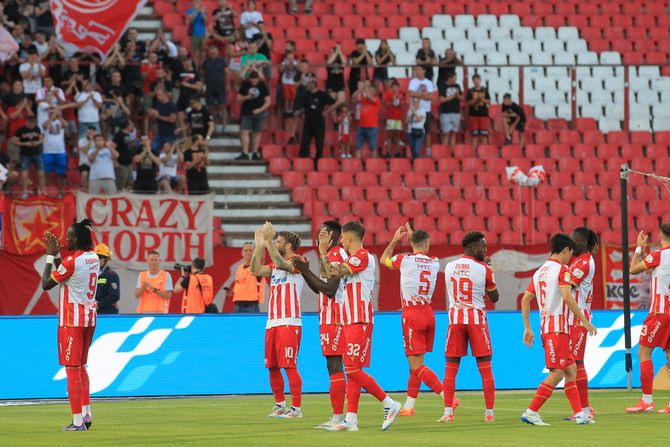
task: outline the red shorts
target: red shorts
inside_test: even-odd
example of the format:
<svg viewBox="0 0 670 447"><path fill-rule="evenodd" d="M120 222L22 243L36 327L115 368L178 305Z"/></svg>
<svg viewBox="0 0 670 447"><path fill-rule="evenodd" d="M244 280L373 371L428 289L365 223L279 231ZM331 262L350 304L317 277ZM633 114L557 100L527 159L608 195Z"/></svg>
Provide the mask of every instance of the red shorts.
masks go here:
<svg viewBox="0 0 670 447"><path fill-rule="evenodd" d="M345 352L344 348L346 343L344 339L344 330L342 325L330 324L320 324L320 339L323 356L341 356Z"/></svg>
<svg viewBox="0 0 670 447"><path fill-rule="evenodd" d="M430 305L424 305L420 306L411 306L402 310L402 320L403 342L406 356L423 354L427 352L431 352L433 348L435 329L435 319L433 310Z"/></svg>
<svg viewBox="0 0 670 447"><path fill-rule="evenodd" d="M480 135L484 136L488 135L488 131L490 124L489 117L470 116L468 119L468 127L474 136L478 136Z"/></svg>
<svg viewBox="0 0 670 447"><path fill-rule="evenodd" d="M570 335L570 346L571 356L576 360L584 360L585 350L587 340L588 332L586 328L580 325L573 325L569 327Z"/></svg>
<svg viewBox="0 0 670 447"><path fill-rule="evenodd" d="M488 323L482 324L449 324L445 353L445 357L462 357L467 355L469 342L473 357L477 357L492 356L492 351Z"/></svg>
<svg viewBox="0 0 670 447"><path fill-rule="evenodd" d="M670 349L670 316L663 314L649 314L645 320L641 331L639 344L648 347L660 347L666 350Z"/></svg>
<svg viewBox="0 0 670 447"><path fill-rule="evenodd" d="M96 327L74 327L58 326L58 342L59 364L65 366L84 366L87 362L89 350Z"/></svg>
<svg viewBox="0 0 670 447"><path fill-rule="evenodd" d="M293 101L296 99L296 95L297 89L295 84L282 84L283 98L284 101Z"/></svg>
<svg viewBox="0 0 670 447"><path fill-rule="evenodd" d="M301 336L301 326L287 325L266 329L265 344L265 362L266 368L297 368L297 360L299 351Z"/></svg>
<svg viewBox="0 0 670 447"><path fill-rule="evenodd" d="M549 334L543 334L541 338L545 352L545 364L548 369L557 369L564 370L569 366L575 363L575 360L572 355L570 348L570 335L566 333L551 333Z"/></svg>
<svg viewBox="0 0 670 447"><path fill-rule="evenodd" d="M371 354L373 325L369 323L357 323L344 326L344 331L346 346L344 350L343 362L345 367L369 367Z"/></svg>

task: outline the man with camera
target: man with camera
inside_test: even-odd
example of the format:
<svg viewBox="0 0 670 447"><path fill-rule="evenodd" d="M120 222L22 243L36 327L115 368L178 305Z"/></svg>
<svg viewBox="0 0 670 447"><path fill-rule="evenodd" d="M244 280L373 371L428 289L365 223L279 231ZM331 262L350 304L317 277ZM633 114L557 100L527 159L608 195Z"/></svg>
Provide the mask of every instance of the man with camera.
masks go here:
<svg viewBox="0 0 670 447"><path fill-rule="evenodd" d="M173 288L172 279L168 272L160 269L161 258L158 251L153 250L148 253L147 258L148 270L140 273L136 287L135 296L139 301L137 313L168 313L169 303Z"/></svg>
<svg viewBox="0 0 670 447"><path fill-rule="evenodd" d="M190 266L175 264L175 269L181 269L181 277L177 282L173 292L177 293L184 292L182 303L182 313L187 314L214 313L219 312L213 304L213 281L210 275L204 273L205 261L203 258L195 258Z"/></svg>

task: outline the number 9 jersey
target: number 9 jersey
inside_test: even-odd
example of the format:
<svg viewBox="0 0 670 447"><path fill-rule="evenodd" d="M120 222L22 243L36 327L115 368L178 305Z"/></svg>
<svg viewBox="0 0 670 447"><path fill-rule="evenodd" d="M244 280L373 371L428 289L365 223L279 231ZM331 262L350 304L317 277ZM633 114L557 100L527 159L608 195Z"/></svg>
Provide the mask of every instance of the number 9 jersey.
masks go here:
<svg viewBox="0 0 670 447"><path fill-rule="evenodd" d="M490 266L469 256L464 256L447 264L445 271L446 290L449 302L449 324L482 324L486 322L485 298L486 292L496 290L496 286L493 272Z"/></svg>
<svg viewBox="0 0 670 447"><path fill-rule="evenodd" d="M99 271L99 257L92 251L78 251L64 259L56 271L52 272L52 279L60 284L59 297L59 326L76 327L94 327L96 323L95 295L97 287Z"/></svg>

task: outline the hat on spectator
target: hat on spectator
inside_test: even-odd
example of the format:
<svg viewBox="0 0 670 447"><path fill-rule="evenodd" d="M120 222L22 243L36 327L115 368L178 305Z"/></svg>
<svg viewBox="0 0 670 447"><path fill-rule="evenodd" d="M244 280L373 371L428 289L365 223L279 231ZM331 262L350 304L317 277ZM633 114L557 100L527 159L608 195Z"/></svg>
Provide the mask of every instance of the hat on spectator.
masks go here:
<svg viewBox="0 0 670 447"><path fill-rule="evenodd" d="M111 259L111 251L107 245L103 243L99 243L95 248L94 251L98 256L102 256Z"/></svg>

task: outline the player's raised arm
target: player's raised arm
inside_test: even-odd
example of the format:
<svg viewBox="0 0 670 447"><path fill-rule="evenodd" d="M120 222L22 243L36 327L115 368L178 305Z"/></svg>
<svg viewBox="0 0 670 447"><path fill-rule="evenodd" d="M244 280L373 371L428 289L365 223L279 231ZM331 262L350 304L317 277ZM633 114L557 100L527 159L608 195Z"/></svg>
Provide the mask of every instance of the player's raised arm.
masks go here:
<svg viewBox="0 0 670 447"><path fill-rule="evenodd" d="M629 270L630 274L635 275L639 274L657 265L658 265L658 260L654 266L654 261L653 257L646 259L642 257L643 249L647 245L648 241L648 235L642 231L639 234L637 238L637 247L632 257Z"/></svg>
<svg viewBox="0 0 670 447"><path fill-rule="evenodd" d="M326 228L323 228L319 233L318 237L319 245L319 261L322 274L329 278L333 277L338 279L344 276L352 274L350 270L342 264L335 264L330 262L328 255L329 248L333 245L332 237L332 233L328 232Z"/></svg>
<svg viewBox="0 0 670 447"><path fill-rule="evenodd" d="M261 229L264 241L269 254L272 261L278 269L293 273L296 270L291 261L285 259L279 251L273 242L276 232L274 228L270 222L266 222Z"/></svg>
<svg viewBox="0 0 670 447"><path fill-rule="evenodd" d="M380 264L392 269L394 268L392 257L395 247L402 239L408 232L408 225L405 225L398 228L395 233L391 241L382 254L380 260Z"/></svg>
<svg viewBox="0 0 670 447"><path fill-rule="evenodd" d="M255 276L271 277L272 273L272 269L267 265L261 265L261 258L263 254L265 247L265 241L263 235L262 228L260 228L255 231L255 246L254 251L251 258L250 267L250 273Z"/></svg>
<svg viewBox="0 0 670 447"><path fill-rule="evenodd" d="M291 259L293 265L300 273L309 287L316 293L322 293L331 298L336 294L339 285L340 279L335 277L331 277L324 281L321 279L313 272L309 268L309 262L301 256L296 256Z"/></svg>
<svg viewBox="0 0 670 447"><path fill-rule="evenodd" d="M521 302L522 316L524 327L523 343L531 348L534 340L534 334L531 327L530 322L530 305L531 301L535 298L535 293L529 290L534 287L532 281L529 289L525 292Z"/></svg>
<svg viewBox="0 0 670 447"><path fill-rule="evenodd" d="M47 232L44 236L44 240L46 244L46 251L47 257L42 276L42 286L43 290L49 290L58 285L58 282L53 279L52 274L52 270L54 266L58 267L60 263L60 258L55 258L60 252L60 243L54 234Z"/></svg>

